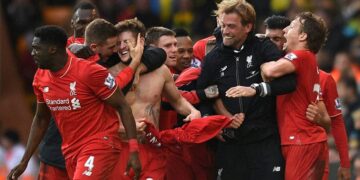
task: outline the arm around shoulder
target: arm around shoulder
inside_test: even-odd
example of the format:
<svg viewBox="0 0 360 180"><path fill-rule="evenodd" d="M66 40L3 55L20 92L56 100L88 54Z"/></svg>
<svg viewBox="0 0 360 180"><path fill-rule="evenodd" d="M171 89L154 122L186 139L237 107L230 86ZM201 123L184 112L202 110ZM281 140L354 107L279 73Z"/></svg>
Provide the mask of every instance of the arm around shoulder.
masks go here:
<svg viewBox="0 0 360 180"><path fill-rule="evenodd" d="M295 67L290 61L283 58L280 59L276 61L272 61L265 63L261 65L261 70L263 74L264 74L266 78L277 78L290 73L295 72Z"/></svg>

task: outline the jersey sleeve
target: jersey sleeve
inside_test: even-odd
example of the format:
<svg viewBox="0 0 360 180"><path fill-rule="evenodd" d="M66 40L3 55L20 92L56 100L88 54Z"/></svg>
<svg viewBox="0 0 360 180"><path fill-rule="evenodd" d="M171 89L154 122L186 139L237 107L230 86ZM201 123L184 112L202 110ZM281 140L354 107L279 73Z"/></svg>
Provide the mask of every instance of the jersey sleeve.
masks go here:
<svg viewBox="0 0 360 180"><path fill-rule="evenodd" d="M93 63L91 64L90 64L87 70L86 81L88 84L90 88L100 99L104 100L110 97L116 90L118 86L116 81L114 77L104 68L99 65Z"/></svg>
<svg viewBox="0 0 360 180"><path fill-rule="evenodd" d="M336 84L333 78L329 75L326 79L326 83L324 89L322 90L323 92L323 98L325 105L330 117L334 117L340 115L341 115L341 105L340 100L338 96Z"/></svg>
<svg viewBox="0 0 360 180"><path fill-rule="evenodd" d="M33 86L34 93L37 99L38 104L39 103L43 103L45 102L43 97L43 93L41 89L42 88L43 90L47 90L45 89L50 87L41 87L39 83L39 81L38 70L34 76L34 79L32 84Z"/></svg>
<svg viewBox="0 0 360 180"><path fill-rule="evenodd" d="M297 73L301 71L301 66L302 68L301 64L303 61L302 62L303 57L303 53L302 55L301 51L294 51L287 53L283 58L288 60L295 66L295 70Z"/></svg>
<svg viewBox="0 0 360 180"><path fill-rule="evenodd" d="M132 68L128 67L125 68L119 72L117 76L116 77L116 81L120 88L121 89L122 89L128 85L131 81L134 75L134 72Z"/></svg>

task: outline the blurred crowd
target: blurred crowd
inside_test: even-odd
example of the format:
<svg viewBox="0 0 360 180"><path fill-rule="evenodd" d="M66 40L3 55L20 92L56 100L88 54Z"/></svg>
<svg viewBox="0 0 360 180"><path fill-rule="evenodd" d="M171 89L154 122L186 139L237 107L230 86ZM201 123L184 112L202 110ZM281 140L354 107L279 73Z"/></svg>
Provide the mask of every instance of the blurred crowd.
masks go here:
<svg viewBox="0 0 360 180"><path fill-rule="evenodd" d="M360 178L360 93L359 89L360 81L360 1L356 0L267 0L249 0L257 12L257 32L264 33L263 22L265 18L274 14L283 15L292 19L297 12L308 11L316 13L326 20L329 30L328 38L326 44L318 54L320 68L330 73L337 82L338 92L341 99L343 113L349 141L350 157L353 163L353 176ZM198 0L194 1L190 0L93 0L99 9L101 17L113 23L126 19L136 17L143 22L147 28L154 26L162 26L170 28L182 27L188 30L194 40L209 36L217 24L213 12L218 1ZM7 27L0 28L7 28L16 57L18 72L22 76L28 96L33 97L31 84L36 68L31 56L31 44L34 28L44 24L55 24L60 25L70 30L69 25L73 7L76 2L69 0L1 0L1 12L4 16ZM9 156L20 158L22 156L13 156L14 152L20 153L24 151L15 131L3 131L0 152L0 174L4 174L10 166ZM332 138L329 138L331 167L330 172L335 172L339 163L339 157Z"/></svg>

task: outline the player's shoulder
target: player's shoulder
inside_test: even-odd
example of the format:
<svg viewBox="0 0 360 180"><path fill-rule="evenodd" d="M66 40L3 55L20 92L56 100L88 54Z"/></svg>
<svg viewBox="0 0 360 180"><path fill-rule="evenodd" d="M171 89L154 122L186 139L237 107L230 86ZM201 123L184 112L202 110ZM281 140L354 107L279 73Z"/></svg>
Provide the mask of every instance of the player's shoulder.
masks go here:
<svg viewBox="0 0 360 180"><path fill-rule="evenodd" d="M309 51L305 50L293 50L291 51L286 53L284 57L286 59L291 61L299 59L305 59L309 57L312 57L313 55L314 54Z"/></svg>
<svg viewBox="0 0 360 180"><path fill-rule="evenodd" d="M38 68L35 73L33 81L38 83L38 82L42 81L46 81L44 80L49 79L49 70L43 69Z"/></svg>
<svg viewBox="0 0 360 180"><path fill-rule="evenodd" d="M321 82L325 82L327 84L336 84L335 80L334 79L331 75L331 74L321 70L320 69L319 76Z"/></svg>
<svg viewBox="0 0 360 180"><path fill-rule="evenodd" d="M94 69L106 70L106 68L105 68L93 61L83 60L85 59L73 57L73 63L76 68L81 69L86 71L84 72Z"/></svg>

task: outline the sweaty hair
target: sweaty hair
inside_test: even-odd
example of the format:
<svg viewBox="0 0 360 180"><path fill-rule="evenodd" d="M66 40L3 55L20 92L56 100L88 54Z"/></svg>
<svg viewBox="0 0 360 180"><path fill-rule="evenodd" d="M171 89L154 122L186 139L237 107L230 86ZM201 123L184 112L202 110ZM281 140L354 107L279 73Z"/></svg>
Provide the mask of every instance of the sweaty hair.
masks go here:
<svg viewBox="0 0 360 180"><path fill-rule="evenodd" d="M34 36L39 38L41 43L52 44L50 45L55 45L60 49L65 49L67 41L67 35L64 29L58 26L52 25L46 25L35 29Z"/></svg>
<svg viewBox="0 0 360 180"><path fill-rule="evenodd" d="M299 18L299 22L301 23L302 27L301 26L301 31L307 34L307 40L306 38L307 44L307 48L314 53L317 53L325 42L326 41L327 33L327 28L323 19L316 15L310 12L303 12L296 16L296 18Z"/></svg>
<svg viewBox="0 0 360 180"><path fill-rule="evenodd" d="M242 25L253 24L253 29L254 29L256 18L256 13L252 5L247 2L244 0L223 0L221 3L217 4L218 10L215 11L215 13L218 17L223 13L227 14L231 13L235 13L239 15L241 19L241 23Z"/></svg>
<svg viewBox="0 0 360 180"><path fill-rule="evenodd" d="M172 30L175 32L175 35L176 33L175 37L183 37L190 36L189 32L185 29L183 28L176 28Z"/></svg>
<svg viewBox="0 0 360 180"><path fill-rule="evenodd" d="M145 37L145 44L148 45L153 44L157 44L161 36L174 36L176 35L174 31L171 30L164 27L152 27L147 30Z"/></svg>
<svg viewBox="0 0 360 180"><path fill-rule="evenodd" d="M122 33L123 32L128 31L133 32L136 38L136 35L140 33L141 37L145 37L145 34L146 30L145 26L141 21L136 18L132 18L134 19L129 19L118 22L115 26L116 30L117 28L118 33Z"/></svg>
<svg viewBox="0 0 360 180"><path fill-rule="evenodd" d="M96 19L90 23L88 25L85 30L85 44L89 45L90 44L94 43L97 44L101 44L105 43L108 38L111 38L117 36L118 33L114 25L107 21L103 19L97 18L99 19Z"/></svg>
<svg viewBox="0 0 360 180"><path fill-rule="evenodd" d="M264 24L267 29L283 29L290 25L291 22L287 17L275 15L273 15L265 19Z"/></svg>

